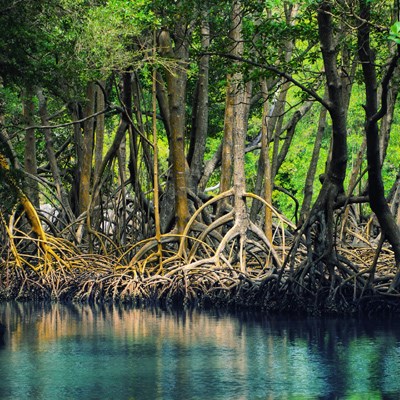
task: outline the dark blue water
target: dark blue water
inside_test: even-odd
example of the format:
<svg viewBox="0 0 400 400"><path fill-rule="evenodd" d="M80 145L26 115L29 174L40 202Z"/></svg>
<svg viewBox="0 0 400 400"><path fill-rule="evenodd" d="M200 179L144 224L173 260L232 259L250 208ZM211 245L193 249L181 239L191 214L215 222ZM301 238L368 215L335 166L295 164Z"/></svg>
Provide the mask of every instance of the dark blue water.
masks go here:
<svg viewBox="0 0 400 400"><path fill-rule="evenodd" d="M358 321L354 319L274 318L259 315L190 311L169 311L107 307L17 304L0 304L0 320L7 326L4 341L0 346L0 399L174 399L400 399L400 323L383 321Z"/></svg>

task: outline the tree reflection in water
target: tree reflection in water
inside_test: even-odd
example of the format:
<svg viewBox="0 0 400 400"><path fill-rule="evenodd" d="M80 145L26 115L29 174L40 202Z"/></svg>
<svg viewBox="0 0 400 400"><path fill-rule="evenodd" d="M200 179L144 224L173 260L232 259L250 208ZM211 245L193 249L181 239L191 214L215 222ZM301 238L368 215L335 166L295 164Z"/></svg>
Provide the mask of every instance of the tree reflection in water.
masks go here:
<svg viewBox="0 0 400 400"><path fill-rule="evenodd" d="M0 303L0 319L6 327L5 344L0 350L0 398L64 399L205 399L382 398L397 398L400 388L397 372L400 368L400 325L394 322L347 319L275 317L248 313L230 314L218 311L144 309L112 306L100 306Z"/></svg>

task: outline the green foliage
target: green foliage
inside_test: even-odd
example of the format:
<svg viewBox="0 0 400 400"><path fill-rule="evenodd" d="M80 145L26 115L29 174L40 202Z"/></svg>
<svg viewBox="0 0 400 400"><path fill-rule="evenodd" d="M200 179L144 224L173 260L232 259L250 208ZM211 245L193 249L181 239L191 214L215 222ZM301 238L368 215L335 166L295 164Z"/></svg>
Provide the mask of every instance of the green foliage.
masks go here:
<svg viewBox="0 0 400 400"><path fill-rule="evenodd" d="M386 193L388 193L392 187L395 182L397 175L400 171L400 120L396 113L394 117L394 122L392 127L390 136L391 136L388 146L386 157L382 167L382 176L385 187Z"/></svg>
<svg viewBox="0 0 400 400"><path fill-rule="evenodd" d="M227 0L202 2L198 0L169 1L165 0L24 0L0 5L0 73L5 85L0 94L3 100L1 114L11 134L15 148L22 159L23 149L23 132L16 127L23 125L19 87L39 85L47 89L49 112L57 112L62 103L82 98L86 81L110 76L128 70L137 72L144 94L144 103L150 104L152 65L165 66L165 60L153 58L154 32L162 26L173 32L176 26L194 27L188 63L188 99L193 99L199 71L198 62L201 56L200 33L201 11L207 9L211 30L210 53L225 53L231 44L229 37L231 2ZM307 87L316 88L321 94L324 81L321 77L322 65L315 14L319 1L307 0L300 2L293 0L245 0L244 5L243 32L245 39L245 58L255 60L254 65L230 61L222 57L212 56L210 60L209 119L206 160L210 159L220 145L223 134L227 73L241 67L247 79L253 79L256 94L260 77L266 77L273 97L280 83L273 73L255 64L275 66L290 74ZM276 182L302 201L305 181L312 154L316 133L319 107L313 107L312 111L299 122L289 153L277 175ZM371 16L376 19L372 25L372 46L377 49L377 65L385 65L392 42L400 45L400 21L392 24L389 31L384 29L374 30L374 26L386 26L392 10L390 2L371 2ZM348 146L349 172L364 136L364 122L362 76L356 75L348 116ZM386 189L389 190L396 177L400 163L400 122L396 115L383 171ZM340 49L348 50L339 60L344 75L348 73L346 55L353 57L357 54L355 33L340 25L342 8L334 10L337 31L342 35L339 39ZM167 173L169 152L168 142L161 122L158 126L160 167L162 175ZM257 171L259 151L246 154L246 171L248 190L253 190ZM287 100L285 122L309 95L298 89L292 88ZM318 175L324 172L330 144L330 128L327 127L315 180L314 197L318 194L319 186ZM252 105L248 134L249 138L257 136L261 125L261 101ZM294 201L282 192L274 191L274 202L286 215L293 217ZM59 160L65 181L73 179L69 172L75 163L72 144ZM71 134L71 128L53 130L55 148L59 148ZM119 116L107 117L106 146L110 146ZM42 166L46 161L44 140L37 140L38 160ZM288 24L285 13L293 5L299 5L299 14ZM291 60L285 58L287 45L292 40L295 44ZM193 105L189 100L186 105L188 132ZM209 183L211 187L219 181L220 172L216 170ZM60 122L69 121L69 115L59 117ZM110 96L116 96L116 91L109 90ZM7 187L1 187L0 192L7 191ZM345 8L347 2L342 2L340 6ZM365 186L365 177L360 186Z"/></svg>
<svg viewBox="0 0 400 400"><path fill-rule="evenodd" d="M78 48L80 55L88 65L91 71L95 70L106 76L113 70L137 69L145 62L151 62L150 52L153 46L152 35L155 28L159 26L159 21L152 8L152 2L148 0L131 1L127 0L109 0L103 4L93 7L89 11L83 33L78 43Z"/></svg>
<svg viewBox="0 0 400 400"><path fill-rule="evenodd" d="M397 44L400 44L400 23L398 20L397 22L393 24L390 28L390 32L388 38L389 40L393 41Z"/></svg>
<svg viewBox="0 0 400 400"><path fill-rule="evenodd" d="M27 0L22 2L13 2L0 13L0 23L2 27L0 34L0 69L2 77L7 84L15 83L22 86L28 85L32 86L36 85L45 86L54 91L59 91L59 96L62 92L60 84L61 77L70 82L82 66L73 56L76 39L80 32L76 29L78 24L76 18L72 16L68 7L76 3L71 0L59 2L55 0ZM85 9L80 7L79 16L84 15Z"/></svg>

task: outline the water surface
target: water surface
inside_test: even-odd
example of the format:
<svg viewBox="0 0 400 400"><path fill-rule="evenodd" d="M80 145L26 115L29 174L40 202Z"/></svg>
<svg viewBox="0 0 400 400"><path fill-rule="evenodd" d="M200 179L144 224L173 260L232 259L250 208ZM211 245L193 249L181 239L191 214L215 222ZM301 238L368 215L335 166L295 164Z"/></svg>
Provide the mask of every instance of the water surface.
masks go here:
<svg viewBox="0 0 400 400"><path fill-rule="evenodd" d="M0 305L0 320L7 326L4 341L0 346L0 399L172 399L379 399L400 399L400 323L381 320L329 319L283 317L279 318L247 313L231 314L213 311L163 311L159 309L137 309L112 306L94 307L75 305L45 305L6 303Z"/></svg>

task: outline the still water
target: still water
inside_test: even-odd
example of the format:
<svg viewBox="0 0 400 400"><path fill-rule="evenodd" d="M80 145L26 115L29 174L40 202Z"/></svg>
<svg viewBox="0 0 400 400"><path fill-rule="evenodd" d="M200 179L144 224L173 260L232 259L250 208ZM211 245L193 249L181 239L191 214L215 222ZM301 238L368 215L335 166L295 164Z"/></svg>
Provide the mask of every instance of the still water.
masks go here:
<svg viewBox="0 0 400 400"><path fill-rule="evenodd" d="M353 319L279 318L246 313L232 314L213 311L163 311L159 309L140 309L111 306L99 307L0 303L0 319L6 326L6 333L0 347L0 399L141 399L186 399L400 399L400 324L394 322L357 320Z"/></svg>

